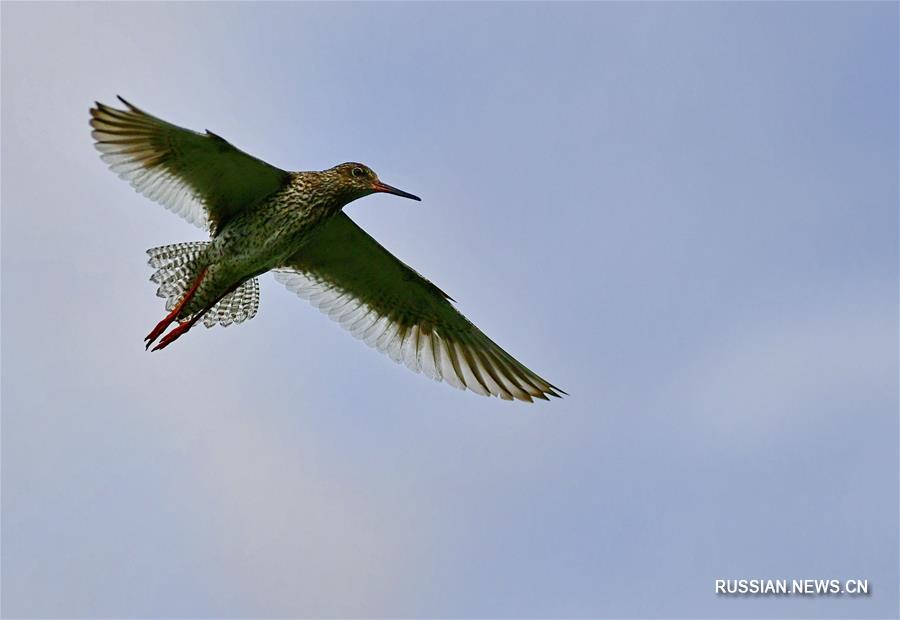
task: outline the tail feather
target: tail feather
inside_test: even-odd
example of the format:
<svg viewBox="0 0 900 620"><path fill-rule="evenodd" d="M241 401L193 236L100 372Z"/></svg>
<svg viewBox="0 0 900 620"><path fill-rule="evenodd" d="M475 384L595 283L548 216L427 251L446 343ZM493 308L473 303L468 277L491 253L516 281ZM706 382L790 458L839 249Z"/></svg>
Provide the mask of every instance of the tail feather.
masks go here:
<svg viewBox="0 0 900 620"><path fill-rule="evenodd" d="M149 280L159 285L156 296L166 299L166 309L172 311L184 295L196 275L199 265L199 260L209 242L189 242L168 245L149 249L147 253L150 257L148 264L156 270Z"/></svg>
<svg viewBox="0 0 900 620"><path fill-rule="evenodd" d="M150 280L159 285L156 294L166 300L166 309L170 311L175 308L195 279L205 249L210 242L187 242L153 248L147 251L150 266L156 269ZM202 316L205 327L212 327L217 324L226 326L252 319L258 311L259 299L259 286L257 278L251 278L223 298Z"/></svg>
<svg viewBox="0 0 900 620"><path fill-rule="evenodd" d="M257 278L251 278L245 282L233 292L223 298L208 312L202 317L205 327L212 327L217 324L227 327L233 323L238 324L251 319L257 314L259 302L259 284Z"/></svg>

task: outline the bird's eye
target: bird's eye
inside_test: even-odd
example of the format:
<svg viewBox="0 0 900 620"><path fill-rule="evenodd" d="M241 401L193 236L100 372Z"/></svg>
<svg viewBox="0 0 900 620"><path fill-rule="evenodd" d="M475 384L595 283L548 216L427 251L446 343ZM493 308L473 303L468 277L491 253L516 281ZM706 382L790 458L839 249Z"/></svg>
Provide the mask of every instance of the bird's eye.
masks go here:
<svg viewBox="0 0 900 620"><path fill-rule="evenodd" d="M363 169L359 167L354 167L351 172L352 176L359 178L362 178L366 176L366 175Z"/></svg>

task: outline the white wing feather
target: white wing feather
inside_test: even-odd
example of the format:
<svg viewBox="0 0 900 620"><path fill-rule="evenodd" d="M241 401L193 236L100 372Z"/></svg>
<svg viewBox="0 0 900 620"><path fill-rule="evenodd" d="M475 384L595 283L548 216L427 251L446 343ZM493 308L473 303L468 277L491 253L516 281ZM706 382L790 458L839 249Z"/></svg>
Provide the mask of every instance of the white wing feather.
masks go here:
<svg viewBox="0 0 900 620"><path fill-rule="evenodd" d="M176 126L144 112L122 99L125 111L98 103L90 110L95 146L112 171L133 186L135 190L199 227L215 230L237 212L279 189L290 174L239 150L220 137L208 131L204 134Z"/></svg>
<svg viewBox="0 0 900 620"><path fill-rule="evenodd" d="M514 359L457 311L446 294L392 255L341 212L331 221L285 265L274 271L276 279L302 298L306 299L361 340L414 371L462 389L469 389L479 394L526 401L564 393Z"/></svg>

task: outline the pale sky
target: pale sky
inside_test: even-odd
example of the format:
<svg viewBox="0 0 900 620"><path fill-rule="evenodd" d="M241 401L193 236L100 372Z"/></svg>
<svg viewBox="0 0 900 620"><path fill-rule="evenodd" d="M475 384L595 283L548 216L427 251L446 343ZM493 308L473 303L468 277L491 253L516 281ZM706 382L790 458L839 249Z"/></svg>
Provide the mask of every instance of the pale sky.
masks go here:
<svg viewBox="0 0 900 620"><path fill-rule="evenodd" d="M2 613L4 617L552 617L895 618L898 608L898 7L897 3L387 4L20 4L2 3ZM376 239L459 301L459 308L493 339L571 396L533 405L482 398L415 375L355 339L265 275L258 317L236 328L197 328L162 353L145 353L141 340L165 313L143 253L152 246L202 239L203 233L135 192L105 168L91 144L87 111L95 99L113 104L116 93L172 123L217 133L252 154L287 169L322 169L347 160L366 162L387 182L423 197L421 204L385 195L359 200L346 211ZM868 578L868 597L716 597L715 578Z"/></svg>

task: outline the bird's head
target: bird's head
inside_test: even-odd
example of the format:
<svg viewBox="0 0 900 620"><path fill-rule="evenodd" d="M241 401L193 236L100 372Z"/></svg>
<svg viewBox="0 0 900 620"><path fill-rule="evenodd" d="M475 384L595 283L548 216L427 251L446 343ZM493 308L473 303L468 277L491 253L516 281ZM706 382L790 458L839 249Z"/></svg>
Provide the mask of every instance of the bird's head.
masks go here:
<svg viewBox="0 0 900 620"><path fill-rule="evenodd" d="M387 193L419 201L419 197L381 182L376 174L368 167L363 164L352 162L348 162L336 166L327 172L331 173L335 178L339 187L345 190L351 201L374 193Z"/></svg>

